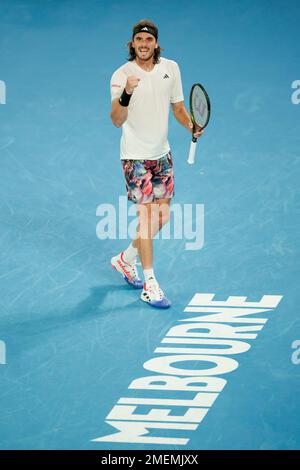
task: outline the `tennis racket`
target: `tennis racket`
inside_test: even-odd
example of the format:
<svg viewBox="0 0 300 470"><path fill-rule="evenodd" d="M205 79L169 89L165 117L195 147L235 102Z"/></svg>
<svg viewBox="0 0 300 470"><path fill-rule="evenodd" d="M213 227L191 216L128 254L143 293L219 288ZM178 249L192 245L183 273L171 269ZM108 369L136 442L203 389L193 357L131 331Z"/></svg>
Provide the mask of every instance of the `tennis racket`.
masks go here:
<svg viewBox="0 0 300 470"><path fill-rule="evenodd" d="M193 134L196 131L196 125L204 129L207 125L209 121L210 117L210 100L208 95L206 91L202 85L197 83L192 86L190 94L190 112L193 125ZM192 140L190 147L189 156L187 162L192 165L195 161L195 157L197 142L197 138L193 135Z"/></svg>

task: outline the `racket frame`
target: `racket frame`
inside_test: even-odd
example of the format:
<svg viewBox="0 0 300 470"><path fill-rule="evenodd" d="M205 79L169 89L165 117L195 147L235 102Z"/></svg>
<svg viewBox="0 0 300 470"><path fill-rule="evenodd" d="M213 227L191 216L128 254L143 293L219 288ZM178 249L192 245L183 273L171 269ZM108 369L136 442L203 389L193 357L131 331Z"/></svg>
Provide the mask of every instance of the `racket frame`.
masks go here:
<svg viewBox="0 0 300 470"><path fill-rule="evenodd" d="M210 119L211 107L210 103L210 99L204 87L199 83L195 83L192 87L190 93L189 102L190 108L190 112L193 125L193 134L194 134L197 124L201 129L201 130L205 128L207 126ZM203 127L196 123L193 111L192 100L193 92L195 88L196 87L200 87L202 91L205 96L207 103L207 113L208 113L206 122L204 126ZM197 142L197 138L193 135L192 140L193 142Z"/></svg>
<svg viewBox="0 0 300 470"><path fill-rule="evenodd" d="M204 87L199 83L194 83L190 91L189 103L190 107L190 111L191 119L193 124L192 135L192 142L191 142L189 154L188 161L189 164L193 164L195 160L196 147L197 143L197 138L193 135L196 130L196 125L201 128L202 131L207 125L210 119L210 109L211 111L210 99ZM206 99L207 103L207 117L206 122L204 126L199 126L201 125L197 124L194 116L192 102L192 98L194 89L196 86L201 88L202 91Z"/></svg>

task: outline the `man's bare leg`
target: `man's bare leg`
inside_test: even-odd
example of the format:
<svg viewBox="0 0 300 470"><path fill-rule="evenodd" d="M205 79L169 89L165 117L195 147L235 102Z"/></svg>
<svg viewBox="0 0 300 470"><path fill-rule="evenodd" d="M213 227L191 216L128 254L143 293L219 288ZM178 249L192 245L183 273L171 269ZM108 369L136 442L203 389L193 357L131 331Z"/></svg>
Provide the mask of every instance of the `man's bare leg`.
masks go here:
<svg viewBox="0 0 300 470"><path fill-rule="evenodd" d="M170 199L156 199L153 203L143 204L139 204L137 207L139 221L137 229L137 238L132 243L134 247L138 249L143 269L151 269L153 265L153 238L169 220L170 216Z"/></svg>
<svg viewBox="0 0 300 470"><path fill-rule="evenodd" d="M170 199L166 200L158 200L152 203L141 205L138 208L139 225L138 228L138 236L134 243L138 249L143 269L145 282L143 290L141 294L141 300L156 308L169 308L171 304L163 292L155 277L152 266L153 260L153 238L156 234L169 219L169 209Z"/></svg>
<svg viewBox="0 0 300 470"><path fill-rule="evenodd" d="M138 204L137 207L138 218L137 237L133 242L133 246L137 248L138 250L143 270L152 268L153 258L152 230L152 202L147 204Z"/></svg>

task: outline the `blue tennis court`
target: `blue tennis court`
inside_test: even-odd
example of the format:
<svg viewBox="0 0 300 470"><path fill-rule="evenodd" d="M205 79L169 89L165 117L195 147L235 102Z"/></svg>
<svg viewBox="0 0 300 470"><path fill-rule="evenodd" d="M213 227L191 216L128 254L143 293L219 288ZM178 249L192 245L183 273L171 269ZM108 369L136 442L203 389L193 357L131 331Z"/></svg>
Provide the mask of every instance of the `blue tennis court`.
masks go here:
<svg viewBox="0 0 300 470"><path fill-rule="evenodd" d="M299 1L215 0L141 3L99 0L0 0L0 189L1 201L0 394L0 449L300 449L300 407L299 232L300 120ZM199 141L195 166L186 163L191 136L170 114L169 137L174 161L175 181L174 214L170 228L179 217L185 227L180 236L154 240L155 269L173 307L161 312L141 302L138 293L123 282L110 265L110 259L128 245L127 223L135 224L134 208L127 200L119 153L120 131L110 122L110 77L125 62L132 25L143 17L158 23L162 56L176 61L180 66L186 105L192 83L202 82L211 96L212 120ZM176 355L178 361L170 364L167 357Z"/></svg>

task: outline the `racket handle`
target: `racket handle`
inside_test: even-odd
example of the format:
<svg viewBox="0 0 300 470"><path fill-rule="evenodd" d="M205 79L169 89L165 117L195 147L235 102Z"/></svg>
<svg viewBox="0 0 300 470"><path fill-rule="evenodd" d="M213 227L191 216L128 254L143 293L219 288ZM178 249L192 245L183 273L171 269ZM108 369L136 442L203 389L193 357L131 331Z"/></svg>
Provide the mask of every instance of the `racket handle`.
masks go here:
<svg viewBox="0 0 300 470"><path fill-rule="evenodd" d="M189 154L187 162L190 164L194 164L195 160L195 155L197 143L197 140L192 140L190 147L190 149Z"/></svg>

